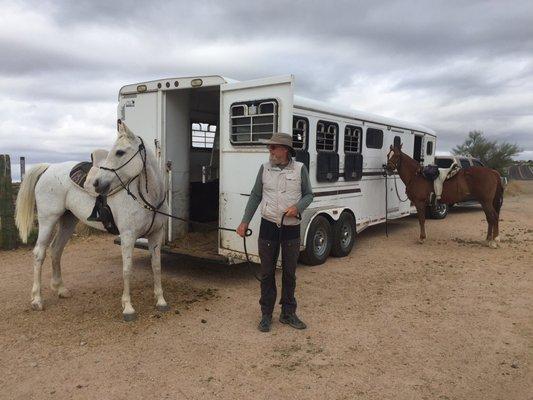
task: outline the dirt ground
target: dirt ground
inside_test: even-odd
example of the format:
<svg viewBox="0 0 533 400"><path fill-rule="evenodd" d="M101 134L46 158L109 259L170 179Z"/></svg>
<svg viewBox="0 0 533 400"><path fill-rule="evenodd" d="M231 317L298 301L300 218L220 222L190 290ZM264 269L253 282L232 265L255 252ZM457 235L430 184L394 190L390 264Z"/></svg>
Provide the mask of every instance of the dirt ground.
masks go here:
<svg viewBox="0 0 533 400"><path fill-rule="evenodd" d="M228 267L166 256L163 261L163 286L172 311L162 315L153 308L152 281L148 253L136 249L132 297L139 319L132 323L122 322L120 301L122 285L120 248L106 235L74 239L66 249L63 261L63 277L74 297L60 300L48 288L51 266L48 258L43 273L45 312L31 311L29 306L32 277L30 248L0 253L0 399L12 399L340 399L533 399L533 249L533 184L523 182L523 194L505 199L501 218L502 242L496 251L483 245L486 223L481 209L455 209L444 221L427 221L428 241L423 245L416 244L418 225L415 217L392 222L386 239L383 226L368 229L359 236L356 247L349 257L329 260L323 267L298 267L299 314L310 328L299 332L275 320L271 333L258 332L258 284L245 265Z"/></svg>

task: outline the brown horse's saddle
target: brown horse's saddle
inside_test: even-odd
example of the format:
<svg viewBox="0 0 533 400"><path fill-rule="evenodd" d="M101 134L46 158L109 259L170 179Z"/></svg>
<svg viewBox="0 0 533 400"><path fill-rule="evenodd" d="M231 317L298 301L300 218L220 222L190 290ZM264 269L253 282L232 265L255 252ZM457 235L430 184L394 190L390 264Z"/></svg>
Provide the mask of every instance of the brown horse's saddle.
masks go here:
<svg viewBox="0 0 533 400"><path fill-rule="evenodd" d="M437 200L440 200L442 193L444 181L452 178L459 172L460 168L458 164L454 161L452 165L448 168L439 168L439 173L438 177L434 181L434 189Z"/></svg>
<svg viewBox="0 0 533 400"><path fill-rule="evenodd" d="M93 186L94 178L99 168L108 156L108 150L98 149L91 152L91 162L81 162L75 165L70 172L70 177L73 182L92 196L97 197L98 195L95 191Z"/></svg>

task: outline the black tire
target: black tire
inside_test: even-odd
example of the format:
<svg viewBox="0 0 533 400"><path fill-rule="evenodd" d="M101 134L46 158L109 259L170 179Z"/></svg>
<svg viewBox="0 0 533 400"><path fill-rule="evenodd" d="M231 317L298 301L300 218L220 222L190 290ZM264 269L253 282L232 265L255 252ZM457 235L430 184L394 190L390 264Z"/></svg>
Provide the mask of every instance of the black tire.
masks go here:
<svg viewBox="0 0 533 400"><path fill-rule="evenodd" d="M450 207L446 204L439 204L436 206L431 206L429 209L429 217L432 219L443 219L447 216Z"/></svg>
<svg viewBox="0 0 533 400"><path fill-rule="evenodd" d="M355 219L349 212L343 211L338 219L333 226L333 239L331 251L331 254L336 257L345 257L350 253L355 243L356 229Z"/></svg>
<svg viewBox="0 0 533 400"><path fill-rule="evenodd" d="M328 219L323 216L319 215L311 223L307 236L305 250L300 255L300 259L304 264L311 265L319 265L324 263L330 254L333 239L332 234L332 228Z"/></svg>

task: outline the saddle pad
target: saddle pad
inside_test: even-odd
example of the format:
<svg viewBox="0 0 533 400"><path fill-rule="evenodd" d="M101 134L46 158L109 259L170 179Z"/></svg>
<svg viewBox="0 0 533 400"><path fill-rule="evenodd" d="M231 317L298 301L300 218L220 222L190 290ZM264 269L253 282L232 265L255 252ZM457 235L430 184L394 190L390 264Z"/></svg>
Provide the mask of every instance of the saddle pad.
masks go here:
<svg viewBox="0 0 533 400"><path fill-rule="evenodd" d="M92 162L86 162L81 162L75 165L70 172L70 179L77 185L84 189L84 184L86 180L88 174L93 165Z"/></svg>

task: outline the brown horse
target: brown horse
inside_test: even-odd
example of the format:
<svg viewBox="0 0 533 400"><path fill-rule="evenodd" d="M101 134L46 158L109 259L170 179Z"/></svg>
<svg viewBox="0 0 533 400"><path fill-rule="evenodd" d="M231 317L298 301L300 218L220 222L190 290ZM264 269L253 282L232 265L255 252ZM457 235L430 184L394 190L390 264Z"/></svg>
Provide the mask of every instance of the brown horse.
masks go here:
<svg viewBox="0 0 533 400"><path fill-rule="evenodd" d="M473 198L480 203L485 213L488 225L487 244L492 248L496 248L499 240L499 230L498 226L499 214L503 201L503 188L500 175L497 171L484 167L471 167L466 169L462 169L453 177L444 182L441 202L450 205ZM420 226L420 234L419 243L423 243L426 238L425 227L425 218L426 210L429 204L431 194L434 190L433 183L422 176L422 168L419 163L401 151L401 144L399 148L391 146L387 162L387 170L392 171L397 170L406 187L406 194L416 208Z"/></svg>

